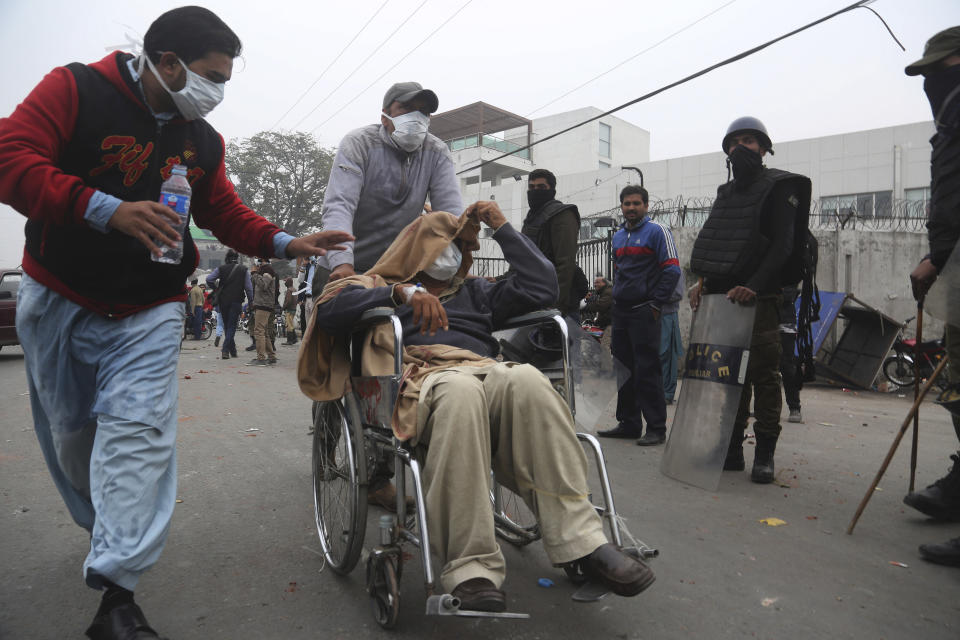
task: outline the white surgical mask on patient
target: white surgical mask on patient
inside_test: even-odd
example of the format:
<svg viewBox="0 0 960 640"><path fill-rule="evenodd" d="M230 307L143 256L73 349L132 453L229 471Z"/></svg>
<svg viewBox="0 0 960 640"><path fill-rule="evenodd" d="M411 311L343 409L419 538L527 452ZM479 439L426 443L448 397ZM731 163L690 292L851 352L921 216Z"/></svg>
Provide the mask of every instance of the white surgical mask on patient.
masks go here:
<svg viewBox="0 0 960 640"><path fill-rule="evenodd" d="M438 257L431 266L424 269L424 273L438 281L446 281L451 279L457 272L461 266L462 258L462 254L455 242L451 242Z"/></svg>

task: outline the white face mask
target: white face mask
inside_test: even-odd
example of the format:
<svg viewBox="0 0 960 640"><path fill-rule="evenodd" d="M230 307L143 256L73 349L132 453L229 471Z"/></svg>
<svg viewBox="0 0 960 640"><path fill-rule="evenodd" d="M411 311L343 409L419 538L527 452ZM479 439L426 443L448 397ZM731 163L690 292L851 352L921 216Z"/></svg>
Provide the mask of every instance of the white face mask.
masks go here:
<svg viewBox="0 0 960 640"><path fill-rule="evenodd" d="M180 91L174 92L168 87L147 55L143 54L141 58L140 71L141 75L144 60L160 84L170 95L176 107L186 120L192 120L201 119L211 112L224 98L224 83L215 83L189 69L186 64L178 58L178 60L186 72L186 83Z"/></svg>
<svg viewBox="0 0 960 640"><path fill-rule="evenodd" d="M391 117L385 113L382 114L393 123L395 129L392 134L392 138L400 148L407 152L416 151L422 144L427 134L430 118L419 111L413 111L393 117Z"/></svg>
<svg viewBox="0 0 960 640"><path fill-rule="evenodd" d="M433 279L440 281L447 281L453 278L461 266L462 258L462 254L455 242L450 242L444 250L431 266L425 269L424 272Z"/></svg>

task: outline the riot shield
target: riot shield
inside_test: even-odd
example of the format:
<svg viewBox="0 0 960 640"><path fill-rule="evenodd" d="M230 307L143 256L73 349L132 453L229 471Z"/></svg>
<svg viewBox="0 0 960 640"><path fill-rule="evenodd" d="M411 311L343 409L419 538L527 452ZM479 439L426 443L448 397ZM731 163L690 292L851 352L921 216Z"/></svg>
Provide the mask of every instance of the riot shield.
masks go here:
<svg viewBox="0 0 960 640"><path fill-rule="evenodd" d="M598 339L567 318L564 319L564 330L551 318L539 324L510 329L500 330L494 333L501 346L501 354L504 360L532 364L546 376L554 387L567 401L575 417L578 431L593 432L601 417L605 415L620 386L617 380L626 379L623 365L613 358L609 350L602 347ZM569 367L564 367L563 340L566 337ZM571 386L573 390L572 399L569 393Z"/></svg>
<svg viewBox="0 0 960 640"><path fill-rule="evenodd" d="M924 310L932 316L954 326L960 326L960 243L955 247L936 280L929 290L924 300Z"/></svg>
<svg viewBox="0 0 960 640"><path fill-rule="evenodd" d="M693 317L677 409L661 463L661 472L670 477L710 491L717 489L737 413L748 360L756 308L730 302L723 294L703 295L700 306Z"/></svg>
<svg viewBox="0 0 960 640"><path fill-rule="evenodd" d="M617 360L613 358L609 348L604 348L597 337L568 320L567 322L570 341L569 366L575 400L574 413L578 431L594 433L597 425L601 420L607 421L611 414L610 406L620 387L629 376L629 371Z"/></svg>

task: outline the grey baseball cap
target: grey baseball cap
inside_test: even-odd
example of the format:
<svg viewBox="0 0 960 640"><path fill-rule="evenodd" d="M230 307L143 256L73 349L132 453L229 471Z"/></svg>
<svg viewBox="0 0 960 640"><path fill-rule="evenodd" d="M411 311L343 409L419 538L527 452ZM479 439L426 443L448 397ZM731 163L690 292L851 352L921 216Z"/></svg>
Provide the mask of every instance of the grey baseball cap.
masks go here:
<svg viewBox="0 0 960 640"><path fill-rule="evenodd" d="M391 86L384 96L383 105L383 109L385 112L394 101L404 103L409 102L417 97L421 97L426 100L429 113L434 113L438 108L439 103L437 95L433 91L423 88L422 85L416 82L399 82Z"/></svg>
<svg viewBox="0 0 960 640"><path fill-rule="evenodd" d="M925 46L923 57L905 68L906 75L912 76L924 73L934 64L955 53L960 53L960 26L955 26L937 33L928 40Z"/></svg>

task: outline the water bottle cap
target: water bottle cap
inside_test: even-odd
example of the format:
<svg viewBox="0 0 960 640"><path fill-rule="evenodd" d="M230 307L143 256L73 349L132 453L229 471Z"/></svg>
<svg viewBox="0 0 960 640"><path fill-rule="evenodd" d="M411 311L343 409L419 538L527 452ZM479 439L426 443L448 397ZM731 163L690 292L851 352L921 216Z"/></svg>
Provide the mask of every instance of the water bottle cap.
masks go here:
<svg viewBox="0 0 960 640"><path fill-rule="evenodd" d="M173 167L172 172L173 174L186 175L187 171L187 167L184 165L178 164Z"/></svg>

